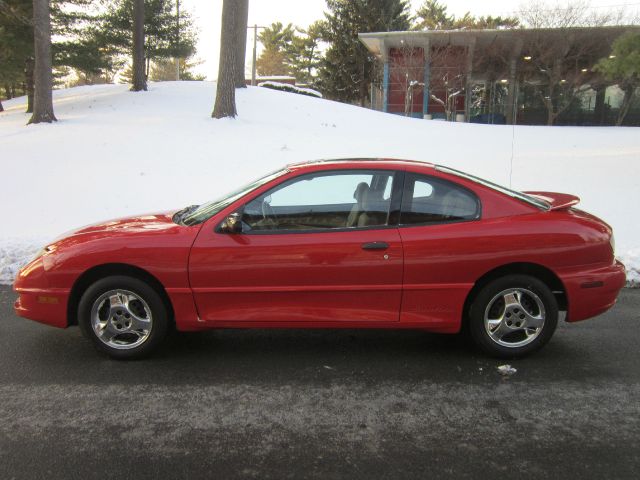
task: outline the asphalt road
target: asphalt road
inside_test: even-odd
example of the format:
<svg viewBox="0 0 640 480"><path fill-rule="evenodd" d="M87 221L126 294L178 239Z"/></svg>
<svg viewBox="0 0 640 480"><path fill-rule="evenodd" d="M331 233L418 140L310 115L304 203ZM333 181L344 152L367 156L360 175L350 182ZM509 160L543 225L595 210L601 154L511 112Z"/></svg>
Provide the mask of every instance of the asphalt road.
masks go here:
<svg viewBox="0 0 640 480"><path fill-rule="evenodd" d="M233 330L174 335L153 359L135 362L116 362L98 354L77 329L59 330L17 318L12 311L14 295L7 287L0 287L0 478L84 479L89 478L217 478L367 478L639 478L640 465L640 290L624 290L616 308L599 318L573 325L562 323L550 344L535 356L511 363L518 371L510 378L500 377L495 368L502 363L477 354L458 338L412 331L239 331Z"/></svg>

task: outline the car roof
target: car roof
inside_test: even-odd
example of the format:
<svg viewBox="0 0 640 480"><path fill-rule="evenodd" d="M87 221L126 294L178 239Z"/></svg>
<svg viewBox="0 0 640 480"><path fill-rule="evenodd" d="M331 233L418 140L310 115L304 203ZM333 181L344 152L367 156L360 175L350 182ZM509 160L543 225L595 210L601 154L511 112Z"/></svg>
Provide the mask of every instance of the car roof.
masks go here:
<svg viewBox="0 0 640 480"><path fill-rule="evenodd" d="M343 166L346 164L356 167L363 165L370 167L372 163L382 167L386 167L397 168L408 165L417 165L428 168L435 168L434 164L427 162L415 160L411 160L388 158L339 158L335 159L321 159L294 163L287 165L287 169L294 170L304 169L309 167L329 165L333 164Z"/></svg>

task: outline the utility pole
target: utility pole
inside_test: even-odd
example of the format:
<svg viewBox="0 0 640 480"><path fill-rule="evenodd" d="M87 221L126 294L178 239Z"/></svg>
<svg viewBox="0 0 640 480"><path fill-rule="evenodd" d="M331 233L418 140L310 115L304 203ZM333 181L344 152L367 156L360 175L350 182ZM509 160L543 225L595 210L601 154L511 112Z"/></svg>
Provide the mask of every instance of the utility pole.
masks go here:
<svg viewBox="0 0 640 480"><path fill-rule="evenodd" d="M259 26L255 23L253 27L247 27L254 30L253 53L252 66L252 70L251 85L256 86L256 66L257 44L257 32L259 28L262 29L267 27Z"/></svg>
<svg viewBox="0 0 640 480"><path fill-rule="evenodd" d="M179 49L180 43L180 0L176 0L176 48ZM180 81L180 59L179 54L176 58L176 81Z"/></svg>

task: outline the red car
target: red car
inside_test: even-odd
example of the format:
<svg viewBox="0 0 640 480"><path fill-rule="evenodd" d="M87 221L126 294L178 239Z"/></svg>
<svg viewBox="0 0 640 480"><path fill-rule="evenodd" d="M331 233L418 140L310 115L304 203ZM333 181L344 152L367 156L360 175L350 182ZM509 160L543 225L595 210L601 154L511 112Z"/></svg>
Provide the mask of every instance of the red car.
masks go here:
<svg viewBox="0 0 640 480"><path fill-rule="evenodd" d="M181 332L218 328L410 328L446 333L468 332L477 345L490 356L519 357L542 347L553 335L561 310L569 323L597 316L611 307L625 282L625 267L615 260L612 230L605 222L574 207L580 199L570 195L545 192L517 192L448 168L414 161L355 159L293 164L215 201L175 212L119 219L81 229L49 245L17 274L15 289L19 296L14 308L20 316L61 328L77 324L98 349L116 358L140 357L156 349L172 324Z"/></svg>

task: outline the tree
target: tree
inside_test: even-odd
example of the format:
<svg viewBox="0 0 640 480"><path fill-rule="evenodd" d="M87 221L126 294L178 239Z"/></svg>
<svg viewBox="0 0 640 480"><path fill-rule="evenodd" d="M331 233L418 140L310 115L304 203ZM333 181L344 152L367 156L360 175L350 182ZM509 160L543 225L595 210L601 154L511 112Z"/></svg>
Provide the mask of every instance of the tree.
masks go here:
<svg viewBox="0 0 640 480"><path fill-rule="evenodd" d="M447 121L451 121L455 120L457 99L461 95L465 93L466 79L466 73L464 67L464 63L461 59L464 54L464 50L457 46L449 44L431 49L430 56L431 67L430 90L430 98L443 107Z"/></svg>
<svg viewBox="0 0 640 480"><path fill-rule="evenodd" d="M622 24L626 12L622 9L592 10L589 0L566 0L566 3L548 3L540 0L522 6L518 12L519 23L528 28L546 28L563 29L582 26L600 26Z"/></svg>
<svg viewBox="0 0 640 480"><path fill-rule="evenodd" d="M34 37L33 24L33 0L0 0L0 82L8 96L26 94L28 98L27 105L28 114L33 108ZM97 58L105 58L99 44L88 41L87 33L94 28L95 21L98 17L93 0L50 0L50 24L52 40L51 49L55 80L56 68L61 70L66 67L79 68L89 77L99 73Z"/></svg>
<svg viewBox="0 0 640 480"><path fill-rule="evenodd" d="M52 65L51 42L51 30L50 9L49 0L33 0L33 7L34 42L35 50L34 91L34 105L33 114L28 123L50 123L57 120L54 114L52 99Z"/></svg>
<svg viewBox="0 0 640 480"><path fill-rule="evenodd" d="M8 99L17 94L27 94L28 98L27 107L27 113L33 113L33 63L35 34L33 28L33 0L7 0L0 3L0 77L7 93Z"/></svg>
<svg viewBox="0 0 640 480"><path fill-rule="evenodd" d="M281 22L274 22L270 26L263 29L258 35L258 40L263 44L263 50L256 62L256 67L259 75L263 76L286 75L290 74L289 67L292 44L295 33L294 26L290 23L285 27Z"/></svg>
<svg viewBox="0 0 640 480"><path fill-rule="evenodd" d="M235 84L236 88L246 88L245 75L246 44L247 40L247 26L248 20L249 0L239 0L239 10L237 30L237 38L236 42L238 50L236 56L237 63L236 68L236 80Z"/></svg>
<svg viewBox="0 0 640 480"><path fill-rule="evenodd" d="M180 9L179 22L175 6L175 0L144 0L144 39L145 77L149 76L151 65L154 61L161 59L189 58L194 55L197 36L193 26L193 19L187 10ZM100 18L92 32L93 40L103 48L107 56L115 64L122 57L130 55L133 49L132 36L133 25L132 21L134 4L134 0L111 0L108 9Z"/></svg>
<svg viewBox="0 0 640 480"><path fill-rule="evenodd" d="M322 58L319 46L325 27L324 21L316 21L310 25L307 29L297 29L298 33L293 36L290 48L290 52L289 67L291 74L295 76L297 82L305 84L313 84L315 80L315 73L320 64Z"/></svg>
<svg viewBox="0 0 640 480"><path fill-rule="evenodd" d="M611 53L609 56L602 59L596 64L595 69L603 74L608 81L615 82L624 93L623 100L621 104L616 122L617 127L622 125L634 98L636 90L640 87L640 33L628 32L617 39L613 44Z"/></svg>
<svg viewBox="0 0 640 480"><path fill-rule="evenodd" d="M420 30L445 30L452 29L455 21L455 17L447 13L448 7L445 5L440 4L438 0L428 0L416 11L417 22L414 26L415 29Z"/></svg>
<svg viewBox="0 0 640 480"><path fill-rule="evenodd" d="M426 0L416 13L417 21L413 28L417 30L445 30L468 29L483 29L514 28L519 25L519 20L515 17L487 16L475 17L467 11L463 17L459 18L449 14L447 6L442 4L437 0Z"/></svg>
<svg viewBox="0 0 640 480"><path fill-rule="evenodd" d="M522 50L528 59L521 69L527 78L534 79L530 83L547 112L547 125L554 125L560 115L566 111L586 92L602 80L593 68L594 59L603 57L607 52L608 41L604 41L602 36L595 37L589 30L581 27L602 26L618 22L621 18L617 12L591 13L588 2L579 1L568 3L565 7L558 5L553 7L543 3L532 4L520 11L519 15L522 23L530 28L551 30L539 30L527 35L522 35L523 45Z"/></svg>
<svg viewBox="0 0 640 480"><path fill-rule="evenodd" d="M369 87L376 73L374 64L375 59L358 39L358 33L382 31L406 30L410 27L409 12L409 3L405 0L327 0L328 12L325 12L326 24L322 38L329 46L318 70L318 87L327 97L344 102L358 102L363 107L369 98Z"/></svg>
<svg viewBox="0 0 640 480"><path fill-rule="evenodd" d="M131 88L132 91L138 91L147 90L145 70L144 41L144 0L134 0L133 25L133 49L132 53L133 65L133 84Z"/></svg>
<svg viewBox="0 0 640 480"><path fill-rule="evenodd" d="M516 28L520 26L520 21L515 17L504 17L498 16L494 17L489 15L490 16L483 16L475 18L473 24L470 28L481 29L489 29L512 28Z"/></svg>
<svg viewBox="0 0 640 480"><path fill-rule="evenodd" d="M411 116L413 112L413 101L415 92L424 91L424 52L422 48L413 46L409 42L401 41L400 47L396 48L389 52L388 60L389 64L389 83L393 85L394 89L401 88L404 95L404 112L405 116Z"/></svg>
<svg viewBox="0 0 640 480"><path fill-rule="evenodd" d="M227 117L235 117L237 114L235 100L235 87L238 49L235 44L238 36L237 30L239 22L240 10L240 4L235 0L223 0L220 56L216 97L212 117L217 119Z"/></svg>
<svg viewBox="0 0 640 480"><path fill-rule="evenodd" d="M159 59L152 62L149 78L153 81L175 81L176 71L179 68L180 78L181 80L190 81L196 80L201 81L205 79L204 75L194 74L191 69L203 62L191 62L187 59L183 58L179 59L179 67L176 67L176 59L171 59Z"/></svg>

